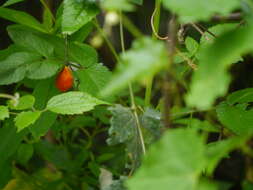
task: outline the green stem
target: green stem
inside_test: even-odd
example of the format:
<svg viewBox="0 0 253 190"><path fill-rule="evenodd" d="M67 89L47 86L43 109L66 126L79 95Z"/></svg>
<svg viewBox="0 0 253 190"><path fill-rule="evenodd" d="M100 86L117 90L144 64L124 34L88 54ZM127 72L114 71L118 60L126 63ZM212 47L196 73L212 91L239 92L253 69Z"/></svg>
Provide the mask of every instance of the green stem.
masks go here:
<svg viewBox="0 0 253 190"><path fill-rule="evenodd" d="M135 38L139 38L139 37L143 36L142 32L136 27L128 17L123 14L122 15L122 19L123 25Z"/></svg>
<svg viewBox="0 0 253 190"><path fill-rule="evenodd" d="M153 77L152 75L150 78L148 78L146 86L145 97L145 106L150 106L151 97L152 93ZM155 3L155 7L154 11L156 11L156 15L154 17L154 25L155 31L158 31L160 23L160 14L161 4L161 0L156 0ZM156 37L153 31L152 36L153 37L151 38L156 39Z"/></svg>
<svg viewBox="0 0 253 190"><path fill-rule="evenodd" d="M131 83L130 82L128 83L130 96L131 102L131 106L133 110L133 112L136 122L138 132L140 139L141 144L143 153L144 155L146 154L146 150L143 136L140 123L139 118L137 113L137 109L134 98L134 95ZM122 14L120 11L120 36L122 51L123 54L125 54L125 50L124 37L123 27L122 20Z"/></svg>
<svg viewBox="0 0 253 190"><path fill-rule="evenodd" d="M0 96L0 98L15 99L16 99L16 97L8 94L5 94L1 93Z"/></svg>
<svg viewBox="0 0 253 190"><path fill-rule="evenodd" d="M111 52L112 52L115 58L118 63L120 62L120 59L115 49L110 41L107 37L103 30L100 26L97 20L94 20L93 23L94 25L97 29L100 34L104 39Z"/></svg>
<svg viewBox="0 0 253 190"><path fill-rule="evenodd" d="M155 3L155 7L154 11L156 11L156 13L154 17L154 24L153 22L155 30L157 32L159 31L160 21L161 5L161 0L156 0ZM151 38L156 39L156 37L153 31L152 36L153 37Z"/></svg>

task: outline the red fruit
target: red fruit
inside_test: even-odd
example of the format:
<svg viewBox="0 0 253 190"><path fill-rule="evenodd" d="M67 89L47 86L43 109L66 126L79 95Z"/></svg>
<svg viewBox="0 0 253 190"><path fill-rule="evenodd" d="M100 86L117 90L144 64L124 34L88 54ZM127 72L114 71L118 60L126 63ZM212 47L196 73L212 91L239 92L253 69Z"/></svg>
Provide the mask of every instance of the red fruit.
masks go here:
<svg viewBox="0 0 253 190"><path fill-rule="evenodd" d="M68 90L72 88L73 84L73 80L74 80L71 69L67 66L65 66L62 71L58 74L56 81L56 87L62 92L68 91Z"/></svg>

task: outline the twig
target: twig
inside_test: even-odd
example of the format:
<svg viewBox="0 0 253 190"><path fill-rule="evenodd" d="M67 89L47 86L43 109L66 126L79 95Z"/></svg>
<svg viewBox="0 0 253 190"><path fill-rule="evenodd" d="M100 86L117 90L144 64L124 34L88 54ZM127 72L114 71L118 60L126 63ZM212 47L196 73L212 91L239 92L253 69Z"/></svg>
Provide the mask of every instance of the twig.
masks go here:
<svg viewBox="0 0 253 190"><path fill-rule="evenodd" d="M242 13L238 12L234 13L232 13L228 16L223 16L217 15L213 16L212 20L213 19L215 21L238 21L242 19Z"/></svg>
<svg viewBox="0 0 253 190"><path fill-rule="evenodd" d="M98 21L96 20L94 20L93 23L94 25L97 29L100 34L104 39L107 45L114 56L117 62L121 62L120 61L119 57L115 49L112 44L109 40L106 35L102 29L99 25Z"/></svg>
<svg viewBox="0 0 253 190"><path fill-rule="evenodd" d="M151 25L153 33L155 36L157 38L161 40L167 40L170 38L167 36L163 37L159 36L159 35L156 31L155 27L154 26L154 17L156 12L156 8L152 14L151 19Z"/></svg>
<svg viewBox="0 0 253 190"><path fill-rule="evenodd" d="M170 116L171 100L170 93L171 95L171 90L170 86L172 81L172 78L170 73L169 70L174 61L174 56L176 52L177 35L177 31L176 20L175 16L173 16L169 23L169 34L170 40L168 44L169 46L169 63L168 70L165 74L163 85L163 94L164 102L163 119L165 128L171 128Z"/></svg>
<svg viewBox="0 0 253 190"><path fill-rule="evenodd" d="M211 35L215 38L218 37L216 35L209 30L203 26L199 24L195 24L201 28L203 29L201 30L203 30Z"/></svg>
<svg viewBox="0 0 253 190"><path fill-rule="evenodd" d="M142 148L143 154L144 156L146 153L146 151L145 144L142 132L140 123L139 118L137 113L137 109L134 98L134 95L131 83L128 84L129 88L129 92L130 94L131 104L132 108L136 123L139 136ZM125 50L124 37L123 27L122 20L122 14L120 11L120 35L121 43L122 53L125 54Z"/></svg>
<svg viewBox="0 0 253 190"><path fill-rule="evenodd" d="M202 35L205 39L209 41L211 39L207 36L206 36L204 31L201 31L203 30L194 23L191 23L192 26Z"/></svg>

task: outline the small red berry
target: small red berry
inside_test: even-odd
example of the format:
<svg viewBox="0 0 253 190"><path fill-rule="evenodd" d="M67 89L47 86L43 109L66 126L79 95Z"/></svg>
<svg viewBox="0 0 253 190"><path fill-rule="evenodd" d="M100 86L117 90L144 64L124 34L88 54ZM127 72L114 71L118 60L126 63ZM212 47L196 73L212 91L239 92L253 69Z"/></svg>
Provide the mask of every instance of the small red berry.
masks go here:
<svg viewBox="0 0 253 190"><path fill-rule="evenodd" d="M58 74L56 81L56 87L62 92L68 91L68 90L72 88L73 84L73 80L74 80L71 69L67 66L65 66L62 71Z"/></svg>

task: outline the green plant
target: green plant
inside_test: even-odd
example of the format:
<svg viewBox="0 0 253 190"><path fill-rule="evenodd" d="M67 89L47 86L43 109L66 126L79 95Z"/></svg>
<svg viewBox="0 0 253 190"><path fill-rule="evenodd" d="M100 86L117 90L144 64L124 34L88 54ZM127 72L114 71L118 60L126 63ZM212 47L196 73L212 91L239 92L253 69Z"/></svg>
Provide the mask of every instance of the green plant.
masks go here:
<svg viewBox="0 0 253 190"><path fill-rule="evenodd" d="M11 22L6 29L11 42L6 49L0 50L0 190L70 190L74 189L87 190L95 189L108 190L139 190L150 189L165 190L169 189L182 190L207 190L252 189L253 183L252 171L253 101L253 88L244 81L239 81L240 87L234 87L233 83L238 80L232 70L241 75L249 75L249 72L235 69L246 64L248 59L252 61L253 43L253 2L248 0L155 0L152 4L153 13L149 11L147 21L152 32L148 35L143 35L144 31L138 28L130 17L146 6L147 1L137 0L63 0L58 2L49 0L40 0L40 5L43 11L41 22L26 12L14 7L29 2L24 0L7 0L0 7L0 17ZM226 161L232 164L236 171L231 171L232 178L227 179L224 172L231 172L226 167ZM103 48L113 64L103 58ZM245 166L232 162L239 157ZM240 166L242 175L238 180L237 170ZM169 35L160 36L160 29ZM128 40L133 39L130 47Z"/></svg>

